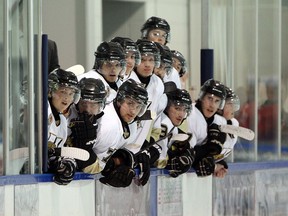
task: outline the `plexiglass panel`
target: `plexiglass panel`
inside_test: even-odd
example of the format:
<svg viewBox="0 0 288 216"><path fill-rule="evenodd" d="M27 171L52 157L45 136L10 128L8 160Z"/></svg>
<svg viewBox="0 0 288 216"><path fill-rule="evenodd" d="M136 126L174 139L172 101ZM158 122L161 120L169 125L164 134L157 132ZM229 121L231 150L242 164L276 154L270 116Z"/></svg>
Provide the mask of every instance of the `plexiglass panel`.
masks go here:
<svg viewBox="0 0 288 216"><path fill-rule="evenodd" d="M8 76L8 83L1 83L1 92L3 95L0 100L3 100L4 92L8 92L8 110L3 108L4 100L1 104L1 120L8 115L8 121L4 122L1 121L1 133L3 126L7 131L4 144L7 150L5 150L6 158L3 163L0 163L1 169L6 175L31 173L29 159L34 161L30 163L37 165L34 153L37 145L34 140L38 133L34 123L31 125L31 116L38 115L34 110L38 103L37 98L35 101L35 92L38 91L36 83L40 72L36 72L38 68L38 39L39 27L39 19L33 19L39 17L38 6L38 1L21 0L19 1L5 1L1 6L1 15L3 21L1 31L7 30L7 32L1 32L0 44L4 44L4 36L6 33L6 44L7 48L1 54L1 61L9 63L6 71L1 62L1 72L2 77ZM33 174L36 168L32 167ZM0 82L6 82L3 78ZM5 22L7 28L3 27ZM2 144L1 145L1 156L2 154ZM2 143L2 135L1 142Z"/></svg>

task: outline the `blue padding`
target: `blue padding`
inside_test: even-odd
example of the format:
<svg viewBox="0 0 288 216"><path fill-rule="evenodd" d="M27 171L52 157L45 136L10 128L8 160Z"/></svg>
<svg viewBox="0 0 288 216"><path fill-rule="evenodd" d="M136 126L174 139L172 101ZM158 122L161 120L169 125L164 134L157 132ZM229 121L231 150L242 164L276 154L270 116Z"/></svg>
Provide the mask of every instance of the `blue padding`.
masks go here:
<svg viewBox="0 0 288 216"><path fill-rule="evenodd" d="M44 182L53 182L53 174L35 174L33 175L22 175L0 176L0 186L7 185L21 185L34 184ZM288 168L288 161L273 161L269 162L260 162L238 163L228 163L229 169L229 173L237 172L242 171L251 171L267 169L284 168ZM157 187L157 176L169 175L167 170L161 169L152 168L151 171L151 180L150 178L151 183L152 191ZM96 180L100 178L101 174L93 175L80 172L77 172L74 177L74 180L89 180L94 179ZM189 172L195 172L192 168ZM157 208L152 208L152 209L156 210L157 212ZM154 215L154 211L152 215ZM155 191L157 194L156 190Z"/></svg>
<svg viewBox="0 0 288 216"><path fill-rule="evenodd" d="M267 169L282 168L288 167L288 161L272 161L268 162L260 162L238 163L230 163L228 164L229 168L229 173L233 172L246 171L251 171Z"/></svg>
<svg viewBox="0 0 288 216"><path fill-rule="evenodd" d="M214 65L213 54L213 49L201 49L201 81L201 85L203 85L206 80L213 78L213 69Z"/></svg>
<svg viewBox="0 0 288 216"><path fill-rule="evenodd" d="M42 92L43 90L42 98L44 98L47 100L42 100L42 108L43 106L42 114L43 112L42 129L43 133L42 134L42 144L43 142L42 151L42 159L43 157L42 165L43 163L42 170L43 172L47 172L48 151L47 143L48 141L48 91L48 37L45 33L42 36Z"/></svg>

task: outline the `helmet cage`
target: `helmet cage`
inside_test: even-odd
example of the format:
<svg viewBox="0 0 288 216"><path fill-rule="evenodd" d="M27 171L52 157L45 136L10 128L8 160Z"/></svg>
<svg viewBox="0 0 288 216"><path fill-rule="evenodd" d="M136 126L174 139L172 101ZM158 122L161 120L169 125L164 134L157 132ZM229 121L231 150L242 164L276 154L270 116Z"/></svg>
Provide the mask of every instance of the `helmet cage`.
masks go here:
<svg viewBox="0 0 288 216"><path fill-rule="evenodd" d="M154 29L160 29L166 32L166 43L169 43L170 41L171 36L170 35L170 26L166 20L158 17L154 17L150 17L143 25L141 29L142 36L141 34L142 39L147 39L149 32Z"/></svg>
<svg viewBox="0 0 288 216"><path fill-rule="evenodd" d="M75 92L73 98L73 103L77 104L79 102L80 96L80 92L81 92L79 88L78 81L76 75L72 72L63 70L59 68L57 68L48 75L48 96L51 97L53 92L57 91L60 87L69 88L75 90Z"/></svg>
<svg viewBox="0 0 288 216"><path fill-rule="evenodd" d="M178 59L181 65L181 70L179 72L179 76L182 77L187 71L187 64L186 60L182 54L178 51L174 50L170 51L172 52L173 58L174 58Z"/></svg>
<svg viewBox="0 0 288 216"><path fill-rule="evenodd" d="M238 96L238 95L235 94L233 90L227 87L226 88L226 94L227 92L226 100L226 104L232 104L233 106L233 111L235 112L239 110L240 108L240 100Z"/></svg>
<svg viewBox="0 0 288 216"><path fill-rule="evenodd" d="M161 61L161 57L160 52L155 42L150 41L145 39L140 39L135 43L137 43L139 51L141 55L141 57L144 56L152 55L154 57L155 67L155 68L159 68L160 66Z"/></svg>
<svg viewBox="0 0 288 216"><path fill-rule="evenodd" d="M128 98L132 99L141 105L141 108L137 116L140 117L144 114L149 104L148 101L148 94L146 90L142 85L131 79L129 79L123 83L119 88L116 97L116 101L120 103L121 103L126 99L124 98Z"/></svg>
<svg viewBox="0 0 288 216"><path fill-rule="evenodd" d="M211 79L209 79L203 84L200 90L199 97L200 100L202 100L207 93L210 93L214 98L214 96L219 97L221 101L220 102L219 109L223 109L225 104L226 94L225 86L221 83L218 81Z"/></svg>
<svg viewBox="0 0 288 216"><path fill-rule="evenodd" d="M184 106L187 113L187 114L185 118L191 113L192 109L192 102L191 97L188 91L184 89L176 89L173 91L171 91L167 93L168 101L168 106L172 104L178 106Z"/></svg>
<svg viewBox="0 0 288 216"><path fill-rule="evenodd" d="M119 61L120 66L121 70L120 69L119 76L120 76L124 74L126 70L126 62L125 58L123 61L123 59L119 60L114 60L110 58L109 59L107 58L102 58L104 59L101 58L97 59L96 57L96 64L99 72L104 75L106 74L102 69L102 67L105 62L109 62L114 63L118 61Z"/></svg>

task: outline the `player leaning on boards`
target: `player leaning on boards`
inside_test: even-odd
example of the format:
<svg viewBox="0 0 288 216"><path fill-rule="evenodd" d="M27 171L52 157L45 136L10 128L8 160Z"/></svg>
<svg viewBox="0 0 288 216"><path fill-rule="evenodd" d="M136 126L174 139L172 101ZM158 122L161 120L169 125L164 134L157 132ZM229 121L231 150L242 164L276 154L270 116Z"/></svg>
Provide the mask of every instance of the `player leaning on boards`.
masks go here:
<svg viewBox="0 0 288 216"><path fill-rule="evenodd" d="M162 129L161 133L161 137L166 136L169 134L173 135L178 134L183 134L187 135L187 139L179 141L175 140L173 141L168 137L158 142L158 144L162 147L162 151L159 159L156 166L159 168L165 167L169 172L170 176L175 177L188 171L191 167L194 160L194 149L190 145L189 141L191 137L191 133L189 136L178 128L191 112L192 106L192 102L191 98L189 94L185 89L181 89L177 88L175 84L171 82L173 84L165 83L165 92L168 99L168 103L164 111L161 116L161 125Z"/></svg>
<svg viewBox="0 0 288 216"><path fill-rule="evenodd" d="M228 157L231 153L237 141L238 137L237 135L233 134L227 134L225 143L223 145L221 153L217 155L214 155L214 160L215 158L216 165L214 173L214 176L223 178L227 173L228 171L228 166L224 159ZM232 89L226 86L225 85L226 93L227 93L223 110L218 110L218 114L224 117L227 121L227 125L233 125L237 127L239 126L239 124L238 120L234 117L236 111L237 112L240 108L240 100L239 98Z"/></svg>
<svg viewBox="0 0 288 216"><path fill-rule="evenodd" d="M146 113L151 113L152 118L149 118L144 121L142 121L138 124L137 137L134 143L134 147L130 149L133 153L137 153L141 149L145 148L159 139L161 131L161 114L165 107L165 103L162 109L159 108L164 91L164 85L162 81L158 76L153 73L154 69L160 66L160 54L158 49L155 43L148 40L143 39L139 39L136 43L140 52L141 56L141 62L132 72L130 78L135 80L136 82L140 82L144 86L147 91L150 104L148 108L149 111ZM159 157L161 149L160 150L157 144L156 144L150 146L147 155L145 159L149 158L152 165Z"/></svg>
<svg viewBox="0 0 288 216"><path fill-rule="evenodd" d="M224 85L218 81L213 79L209 79L201 86L199 97L197 101L193 104L193 108L191 114L187 117L188 128L188 132L193 134L191 141L191 145L195 150L196 155L195 160L193 164L193 168L195 169L198 176L205 176L213 174L215 167L215 161L213 155L219 154L222 150L222 147L226 139L226 134L221 132L218 125L226 124L226 120L220 116L215 117L216 111L223 109L225 102L226 95L226 91Z"/></svg>
<svg viewBox="0 0 288 216"><path fill-rule="evenodd" d="M67 138L67 121L65 115L69 109L70 105L79 102L80 96L80 91L77 78L73 73L59 68L51 72L48 76L48 172L54 173L54 182L61 185L65 185L72 181L74 175L76 170L76 163L75 159L61 156L55 154L55 148L62 148Z"/></svg>
<svg viewBox="0 0 288 216"><path fill-rule="evenodd" d="M149 157L147 161L143 161L140 155L134 158L134 154L126 148L128 144L132 144L136 137L137 123L137 119L144 114L148 105L148 93L144 87L132 79L128 79L118 89L116 97L113 101L114 102L107 105L104 110L104 115L99 120L98 131L96 140L93 149L97 156L97 160L94 165L96 168L92 170L96 173L102 172L103 177L99 179L102 183L116 187L126 187L130 185L135 176L134 167L135 166L134 159L137 165L138 164L143 175L140 181L144 183L148 181L150 174Z"/></svg>
<svg viewBox="0 0 288 216"><path fill-rule="evenodd" d="M77 170L89 173L94 172L91 170L95 167L91 164L94 164L97 158L96 155L92 149L93 146L97 137L98 119L102 117L104 113L103 112L108 94L108 90L100 79L88 78L85 77L80 80L79 84L81 92L81 97L78 103L71 105L67 118L68 122L68 136L66 144L68 146L80 148L85 150L89 152L89 159L85 161L81 160L76 160L77 164Z"/></svg>

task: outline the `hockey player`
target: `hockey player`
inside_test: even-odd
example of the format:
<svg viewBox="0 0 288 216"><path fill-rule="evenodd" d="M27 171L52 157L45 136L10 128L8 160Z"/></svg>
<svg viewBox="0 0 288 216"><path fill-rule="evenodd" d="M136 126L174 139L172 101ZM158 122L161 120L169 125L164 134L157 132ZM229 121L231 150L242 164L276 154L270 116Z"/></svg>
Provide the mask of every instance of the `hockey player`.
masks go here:
<svg viewBox="0 0 288 216"><path fill-rule="evenodd" d="M126 66L125 55L124 51L120 44L115 42L107 42L103 41L97 48L95 55L95 63L93 69L89 71L78 76L78 80L80 80L84 77L89 78L101 79L104 82L105 86L109 87L110 92L108 97L106 101L108 103L112 102L116 95L117 90L122 83L120 77L124 74L126 70Z"/></svg>
<svg viewBox="0 0 288 216"><path fill-rule="evenodd" d="M170 26L168 22L165 19L153 16L146 20L141 29L141 38L160 43L160 44L165 45L170 42L170 37L171 39L170 32Z"/></svg>
<svg viewBox="0 0 288 216"><path fill-rule="evenodd" d="M161 136L164 137L169 134L173 135L181 133L185 133L178 128L187 117L190 113L192 108L192 101L190 96L188 92L184 89L178 89L175 84L173 89L169 84L169 89L165 91L167 92L168 102L167 106L165 110L161 116L161 123L162 131ZM161 168L165 167L169 172L172 177L176 177L183 173L187 172L191 167L194 160L194 149L190 147L189 139L182 141L173 141L171 142L169 137L158 142L162 149L162 151L159 159L157 162L157 167Z"/></svg>
<svg viewBox="0 0 288 216"><path fill-rule="evenodd" d="M173 66L178 72L180 77L182 77L186 74L187 70L187 64L186 60L182 54L178 51L174 50L171 50L173 62Z"/></svg>
<svg viewBox="0 0 288 216"><path fill-rule="evenodd" d="M105 107L104 114L99 120L97 136L93 149L97 156L97 160L94 166L94 173L101 173L104 177L100 178L100 181L105 184L117 187L126 187L130 185L132 180L135 175L134 169L134 160L133 153L125 148L128 144L132 144L136 137L137 125L136 119L145 113L148 103L148 93L144 87L132 79L127 79L119 88L116 97L113 102L109 104ZM139 154L135 159L140 169L142 175L140 179L145 185L148 180L150 175L149 158L142 157L143 155Z"/></svg>
<svg viewBox="0 0 288 216"><path fill-rule="evenodd" d="M89 159L86 161L76 160L77 164L77 169L84 172L90 173L93 166L89 166L96 162L96 155L92 149L93 146L97 137L98 119L102 117L104 108L106 103L106 99L108 95L108 91L104 84L100 79L88 78L83 77L80 81L79 84L81 92L81 97L78 103L71 106L69 116L67 117L68 123L68 133L69 135L66 144L69 146L77 147L88 151L90 155Z"/></svg>
<svg viewBox="0 0 288 216"><path fill-rule="evenodd" d="M160 53L160 60L161 58L160 66L159 68L155 68L154 70L154 74L155 74L160 78L164 81L162 82L167 82L167 76L169 76L172 71L173 67L172 62L172 54L170 50L167 46L162 45L156 42L157 48L159 49Z"/></svg>
<svg viewBox="0 0 288 216"><path fill-rule="evenodd" d="M80 91L78 85L77 77L71 72L63 70L59 68L50 73L48 77L48 134L48 171L54 173L54 182L61 185L65 185L71 182L75 173L76 169L76 163L75 159L63 157L56 155L54 149L63 147L67 137L67 121L64 114L67 113L71 104L78 102L80 97Z"/></svg>
<svg viewBox="0 0 288 216"><path fill-rule="evenodd" d="M173 64L173 66L177 71L180 77L181 87L181 88L185 88L186 84L186 81L188 77L187 70L187 64L186 60L182 54L178 51L174 50L171 50L172 54Z"/></svg>
<svg viewBox="0 0 288 216"><path fill-rule="evenodd" d="M132 39L124 37L116 37L112 39L111 42L116 42L120 44L124 50L125 54L126 64L126 70L124 75L123 76L123 81L127 80L135 66L139 65L141 60L140 53L136 44Z"/></svg>
<svg viewBox="0 0 288 216"><path fill-rule="evenodd" d="M166 44L170 42L171 35L170 34L170 26L168 22L165 19L153 16L152 16L144 23L141 29L141 37L142 39L146 39L151 41L156 42L162 45L168 45ZM174 67L171 72L165 78L165 82L167 81L171 81L175 82L177 87L181 89L181 84L179 76L177 71Z"/></svg>
<svg viewBox="0 0 288 216"><path fill-rule="evenodd" d="M135 69L131 74L131 79L133 79L137 82L141 82L145 87L148 93L150 103L148 110L152 117L152 119L147 120L140 122L138 127L137 138L134 143L137 145L137 148L130 149L135 153L142 149L148 147L149 143L153 143L159 139L161 131L161 114L166 106L164 103L163 110L159 109L161 98L164 92L164 85L161 79L153 73L154 68L158 68L160 65L160 60L159 51L155 43L144 39L140 39L136 42L141 55L141 62ZM159 156L159 150L156 144L155 146L149 149L151 158L151 164L157 160Z"/></svg>
<svg viewBox="0 0 288 216"><path fill-rule="evenodd" d="M195 160L193 166L198 176L204 176L213 174L215 167L215 162L213 156L219 154L222 150L223 145L226 140L226 134L220 131L218 125L226 124L226 120L222 117L218 115L215 115L219 109L222 110L225 104L226 93L225 86L218 81L213 79L209 79L201 86L199 97L193 107L192 112L187 118L188 126L188 132L193 134L191 141L191 146L194 147L196 154Z"/></svg>
<svg viewBox="0 0 288 216"><path fill-rule="evenodd" d="M219 155L215 155L214 158L216 162L216 168L215 166L214 176L223 178L227 173L228 171L228 166L224 159L228 157L231 153L237 141L238 137L235 135L231 134L227 134L226 140ZM240 102L239 98L230 87L225 86L226 91L227 95L225 100L225 104L223 110L219 110L218 113L226 119L228 124L236 126L240 126L238 121L234 116L236 111L237 112L240 108Z"/></svg>

